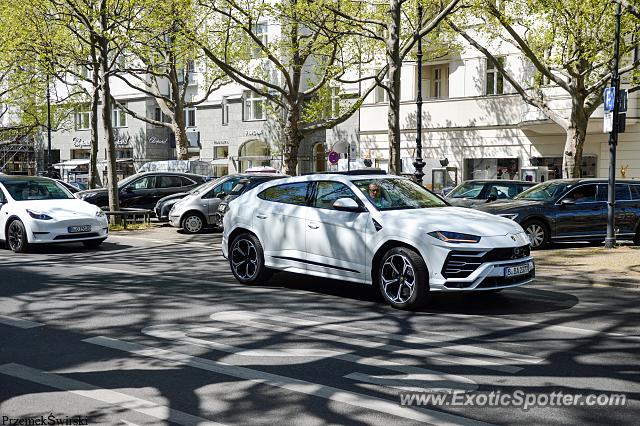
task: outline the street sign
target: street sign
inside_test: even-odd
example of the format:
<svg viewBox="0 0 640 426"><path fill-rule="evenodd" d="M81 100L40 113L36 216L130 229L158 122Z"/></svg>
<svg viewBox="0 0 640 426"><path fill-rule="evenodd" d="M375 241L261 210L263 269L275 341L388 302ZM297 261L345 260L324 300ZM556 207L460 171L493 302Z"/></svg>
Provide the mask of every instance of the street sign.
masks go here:
<svg viewBox="0 0 640 426"><path fill-rule="evenodd" d="M619 113L623 113L627 111L628 97L628 91L625 89L619 91L620 100L619 101Z"/></svg>
<svg viewBox="0 0 640 426"><path fill-rule="evenodd" d="M605 112L609 112L614 110L615 100L615 88L611 87L605 89L604 94L604 110Z"/></svg>
<svg viewBox="0 0 640 426"><path fill-rule="evenodd" d="M609 112L607 110L604 114L603 127L603 133L608 133L612 132L613 128L613 112Z"/></svg>
<svg viewBox="0 0 640 426"><path fill-rule="evenodd" d="M337 152L333 151L331 151L328 155L328 159L330 163L334 165L337 164L340 158L340 156Z"/></svg>

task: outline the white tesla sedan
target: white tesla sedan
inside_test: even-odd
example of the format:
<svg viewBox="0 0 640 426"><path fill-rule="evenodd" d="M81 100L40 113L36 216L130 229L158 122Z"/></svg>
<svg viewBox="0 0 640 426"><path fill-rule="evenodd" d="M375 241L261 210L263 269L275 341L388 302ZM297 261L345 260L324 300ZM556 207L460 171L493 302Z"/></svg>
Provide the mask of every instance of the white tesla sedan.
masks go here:
<svg viewBox="0 0 640 426"><path fill-rule="evenodd" d="M26 252L31 244L79 242L90 248L97 248L108 236L108 225L106 216L98 207L77 199L64 187L52 179L36 177L1 175L0 180L0 241L5 241L13 252Z"/></svg>
<svg viewBox="0 0 640 426"><path fill-rule="evenodd" d="M535 273L533 260L529 253L529 239L521 227L511 220L469 209L452 207L433 194L406 178L361 172L341 174L318 174L279 180L263 184L230 203L225 217L222 245L223 255L229 259L232 272L241 283L258 283L267 280L273 269L374 285L379 288L386 301L394 307L408 309L419 307L428 300L430 291L497 291L531 282Z"/></svg>

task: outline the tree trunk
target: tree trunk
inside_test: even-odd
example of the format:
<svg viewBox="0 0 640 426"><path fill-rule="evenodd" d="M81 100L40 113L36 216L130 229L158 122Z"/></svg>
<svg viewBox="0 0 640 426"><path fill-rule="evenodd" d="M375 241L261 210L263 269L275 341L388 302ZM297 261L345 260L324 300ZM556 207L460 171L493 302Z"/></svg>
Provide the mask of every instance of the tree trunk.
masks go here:
<svg viewBox="0 0 640 426"><path fill-rule="evenodd" d="M91 109L91 153L89 169L89 188L91 189L95 188L100 182L100 178L97 167L97 158L99 142L98 121L98 114L100 97L99 74L99 68L94 65L93 74L93 83Z"/></svg>
<svg viewBox="0 0 640 426"><path fill-rule="evenodd" d="M285 140L284 160L285 164L285 173L292 176L297 175L298 153L300 144L303 138L299 128L300 108L298 104L296 104L291 106L285 124L284 132Z"/></svg>
<svg viewBox="0 0 640 426"><path fill-rule="evenodd" d="M109 66L109 60L108 56L109 46L109 42L107 38L103 36L100 39L100 52L99 56L100 70L100 92L102 111L104 139L107 147L107 186L109 201L109 209L112 211L119 211L119 201L116 170L116 154L115 143L112 124L112 105L109 80L108 78ZM100 19L100 24L103 35L107 30L107 12L105 8L101 8ZM112 224L120 222L116 216L111 216Z"/></svg>
<svg viewBox="0 0 640 426"><path fill-rule="evenodd" d="M188 142L186 132L186 126L184 114L184 109L180 102L175 102L174 115L174 126L173 126L175 138L176 146L176 155L177 159L182 160L189 160L188 146Z"/></svg>
<svg viewBox="0 0 640 426"><path fill-rule="evenodd" d="M584 118L572 118L570 127L566 131L566 138L563 159L563 178L580 178L582 174L582 169L581 171L583 149L585 141L588 122L588 119Z"/></svg>
<svg viewBox="0 0 640 426"><path fill-rule="evenodd" d="M387 45L388 83L391 89L388 93L389 102L388 115L389 166L389 169L392 174L401 174L401 155L400 146L401 140L400 117L400 71L402 65L400 55L400 42L399 35L400 31L401 7L400 3L396 0L390 1L389 16L390 14L389 23Z"/></svg>

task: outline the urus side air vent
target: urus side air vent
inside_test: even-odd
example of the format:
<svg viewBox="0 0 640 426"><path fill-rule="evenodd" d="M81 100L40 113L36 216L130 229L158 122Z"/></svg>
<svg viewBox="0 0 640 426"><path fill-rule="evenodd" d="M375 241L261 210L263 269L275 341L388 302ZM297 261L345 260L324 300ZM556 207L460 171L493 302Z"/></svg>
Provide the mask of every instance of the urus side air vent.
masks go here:
<svg viewBox="0 0 640 426"><path fill-rule="evenodd" d="M376 231L380 231L382 229L382 225L381 225L374 219L372 219L374 227L375 227Z"/></svg>

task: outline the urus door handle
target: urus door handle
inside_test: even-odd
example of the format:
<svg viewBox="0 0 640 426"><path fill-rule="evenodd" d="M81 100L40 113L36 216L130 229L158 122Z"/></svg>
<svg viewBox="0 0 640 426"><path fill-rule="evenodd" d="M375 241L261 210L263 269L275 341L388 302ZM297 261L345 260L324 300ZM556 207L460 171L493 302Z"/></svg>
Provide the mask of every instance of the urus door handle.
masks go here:
<svg viewBox="0 0 640 426"><path fill-rule="evenodd" d="M309 222L308 225L309 228L313 229L317 229L319 228L319 224L318 224L314 222Z"/></svg>
<svg viewBox="0 0 640 426"><path fill-rule="evenodd" d="M255 216L260 219L266 219L267 217L266 215L258 214Z"/></svg>

